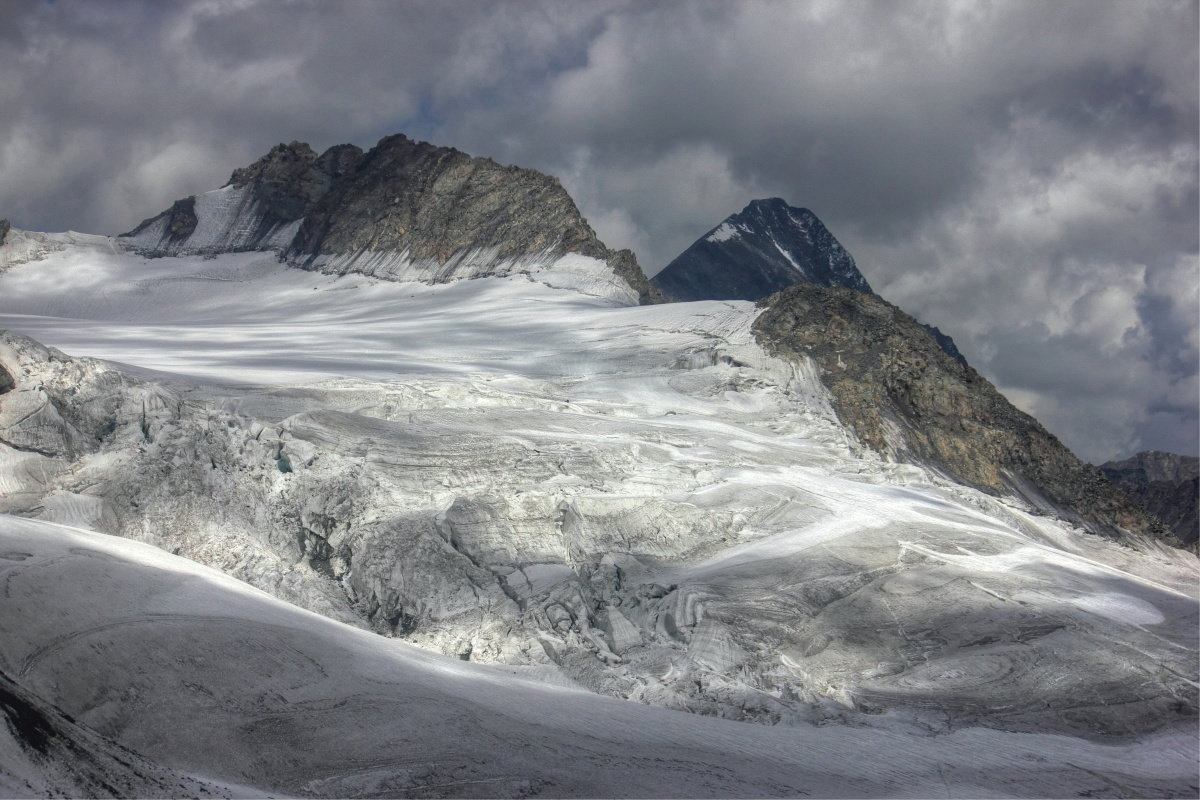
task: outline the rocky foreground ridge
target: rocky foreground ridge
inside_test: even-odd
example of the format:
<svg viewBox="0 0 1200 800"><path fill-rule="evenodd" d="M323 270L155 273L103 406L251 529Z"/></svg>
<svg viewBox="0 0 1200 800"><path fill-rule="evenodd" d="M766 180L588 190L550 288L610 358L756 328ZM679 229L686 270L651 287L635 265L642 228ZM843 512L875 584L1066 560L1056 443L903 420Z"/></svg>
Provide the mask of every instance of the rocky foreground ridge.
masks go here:
<svg viewBox="0 0 1200 800"><path fill-rule="evenodd" d="M660 301L659 291L650 285L630 250L611 251L600 241L559 181L549 175L417 141L400 134L386 137L367 152L353 145L338 145L319 155L306 143L279 144L249 167L237 169L222 189L183 199L121 236L138 251L149 256L205 255L252 250L273 250L293 266L338 273L355 272L393 280L417 280L434 283L466 278L544 270L566 255L586 256L604 263L643 303Z"/></svg>
<svg viewBox="0 0 1200 800"><path fill-rule="evenodd" d="M1040 506L1062 508L1094 532L1120 537L1120 529L1156 536L1178 547L1180 542L1107 480L1100 470L1081 461L1032 417L1014 407L993 385L964 362L950 357L918 321L880 297L844 288L798 283L760 303L766 308L753 325L758 342L770 353L790 358L806 357L815 360L839 418L876 452L938 468L954 478L994 494L1013 492Z"/></svg>

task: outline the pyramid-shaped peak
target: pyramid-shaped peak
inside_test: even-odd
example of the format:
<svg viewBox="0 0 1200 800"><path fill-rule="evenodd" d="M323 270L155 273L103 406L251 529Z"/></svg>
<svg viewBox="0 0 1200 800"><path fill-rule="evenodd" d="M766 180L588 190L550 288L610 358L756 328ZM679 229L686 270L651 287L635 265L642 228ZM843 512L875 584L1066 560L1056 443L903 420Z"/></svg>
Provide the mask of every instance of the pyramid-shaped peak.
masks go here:
<svg viewBox="0 0 1200 800"><path fill-rule="evenodd" d="M693 244L655 277L654 283L668 295L678 300L730 299L759 300L797 282L807 282L822 286L843 286L867 293L873 292L855 265L854 259L810 210L791 206L782 197L751 200L742 211L730 216Z"/></svg>

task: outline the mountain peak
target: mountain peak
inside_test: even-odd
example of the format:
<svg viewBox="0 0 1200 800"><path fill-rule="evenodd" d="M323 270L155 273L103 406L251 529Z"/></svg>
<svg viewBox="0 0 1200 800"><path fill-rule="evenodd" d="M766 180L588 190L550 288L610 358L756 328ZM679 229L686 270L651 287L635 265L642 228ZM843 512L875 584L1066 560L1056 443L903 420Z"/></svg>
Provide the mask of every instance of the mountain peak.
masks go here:
<svg viewBox="0 0 1200 800"><path fill-rule="evenodd" d="M754 199L740 212L730 216L687 249L651 281L668 295L678 300L729 299L758 300L800 281L826 286L842 286L868 293L873 291L855 265L854 260L811 210L791 206L781 197Z"/></svg>
<svg viewBox="0 0 1200 800"><path fill-rule="evenodd" d="M739 214L744 215L755 213L761 214L768 213L790 213L798 217L816 218L812 211L806 208L792 207L785 199L776 197L751 200Z"/></svg>
<svg viewBox="0 0 1200 800"><path fill-rule="evenodd" d="M236 170L223 188L177 201L171 208L122 235L133 249L147 256L208 255L239 251L272 251L296 267L339 273L354 272L397 281L441 282L493 275L549 273L565 256L584 256L545 280L623 302L653 302L660 298L631 255L611 251L600 241L559 181L534 170L502 166L491 160L396 134L385 137L367 152L350 144L336 145L318 156L306 142L281 143L250 165Z"/></svg>

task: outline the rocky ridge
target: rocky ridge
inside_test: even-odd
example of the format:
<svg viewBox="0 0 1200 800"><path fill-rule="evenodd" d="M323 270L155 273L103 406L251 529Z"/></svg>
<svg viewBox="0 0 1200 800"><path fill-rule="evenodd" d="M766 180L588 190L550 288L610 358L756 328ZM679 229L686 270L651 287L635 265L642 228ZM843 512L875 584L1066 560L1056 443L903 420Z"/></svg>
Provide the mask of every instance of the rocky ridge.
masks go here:
<svg viewBox="0 0 1200 800"><path fill-rule="evenodd" d="M399 134L384 138L366 153L352 145L338 145L318 155L305 143L280 144L250 166L235 170L225 188L184 199L121 237L145 256L204 255L251 250L274 250L291 265L337 273L355 272L388 279L439 282L489 275L543 272L567 255L585 256L603 263L643 303L661 301L661 295L649 284L631 251L608 249L598 238L558 180L542 173L471 156L455 149L418 142Z"/></svg>
<svg viewBox="0 0 1200 800"><path fill-rule="evenodd" d="M1143 504L1149 512L1163 522L1185 546L1196 553L1200 536L1200 458L1159 451L1144 451L1127 459L1100 464L1100 469L1110 481Z"/></svg>
<svg viewBox="0 0 1200 800"><path fill-rule="evenodd" d="M765 309L753 325L758 342L769 352L788 358L808 357L816 363L840 419L870 448L893 457L929 465L989 493L1016 493L1049 510L1065 511L1093 531L1120 538L1122 529L1179 543L1159 523L1105 479L1101 471L1082 462L1030 415L1018 410L973 368L949 356L919 322L879 297L844 288L798 283L760 303Z"/></svg>

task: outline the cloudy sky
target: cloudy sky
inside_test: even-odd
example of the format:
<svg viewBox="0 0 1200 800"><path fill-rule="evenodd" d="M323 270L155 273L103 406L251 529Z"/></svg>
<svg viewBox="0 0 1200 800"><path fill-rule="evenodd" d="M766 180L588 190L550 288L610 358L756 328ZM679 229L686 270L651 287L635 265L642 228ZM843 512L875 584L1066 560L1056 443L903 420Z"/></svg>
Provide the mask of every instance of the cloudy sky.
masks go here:
<svg viewBox="0 0 1200 800"><path fill-rule="evenodd" d="M953 335L971 363L1083 457L1095 462L1149 448L1196 454L1200 310L1198 246L1198 7L1196 1L894 2L737 0L729 2L453 2L358 2L255 0L56 2L0 0L0 214L24 229L122 232L181 197L215 187L278 142L305 140L319 150L342 141L367 146L394 131L560 176L607 245L633 248L649 274L751 199L776 195L816 212L849 250L879 294Z"/></svg>

